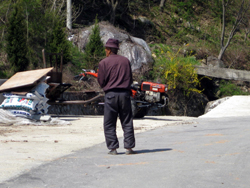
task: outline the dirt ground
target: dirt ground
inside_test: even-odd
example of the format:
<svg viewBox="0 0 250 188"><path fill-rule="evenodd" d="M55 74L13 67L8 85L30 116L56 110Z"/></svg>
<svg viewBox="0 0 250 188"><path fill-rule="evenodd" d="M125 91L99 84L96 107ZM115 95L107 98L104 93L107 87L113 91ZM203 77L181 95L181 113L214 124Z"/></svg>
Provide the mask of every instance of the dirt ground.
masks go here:
<svg viewBox="0 0 250 188"><path fill-rule="evenodd" d="M49 162L65 155L67 155L77 150L93 146L100 143L105 142L104 137L102 123L103 125L103 116L88 116L76 117L70 116L72 117L60 117L61 120L67 122L67 124L55 125L45 125L41 126L29 125L22 125L0 126L0 146L1 150L0 161L0 182L1 182L21 174L41 164ZM151 116L142 119L134 120L135 133L139 133L145 131L165 126L171 126L195 121L195 118L189 117ZM120 123L118 122L117 134L120 138L123 134ZM106 152L109 150L105 150L102 152ZM118 149L123 151L123 148Z"/></svg>

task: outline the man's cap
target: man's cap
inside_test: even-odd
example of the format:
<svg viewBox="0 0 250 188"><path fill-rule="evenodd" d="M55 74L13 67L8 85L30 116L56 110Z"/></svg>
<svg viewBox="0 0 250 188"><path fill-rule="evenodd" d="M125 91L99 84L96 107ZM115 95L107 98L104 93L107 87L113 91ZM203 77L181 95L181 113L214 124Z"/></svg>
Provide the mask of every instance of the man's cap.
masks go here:
<svg viewBox="0 0 250 188"><path fill-rule="evenodd" d="M109 38L105 45L105 47L112 48L120 49L119 48L119 41L118 40L113 38Z"/></svg>

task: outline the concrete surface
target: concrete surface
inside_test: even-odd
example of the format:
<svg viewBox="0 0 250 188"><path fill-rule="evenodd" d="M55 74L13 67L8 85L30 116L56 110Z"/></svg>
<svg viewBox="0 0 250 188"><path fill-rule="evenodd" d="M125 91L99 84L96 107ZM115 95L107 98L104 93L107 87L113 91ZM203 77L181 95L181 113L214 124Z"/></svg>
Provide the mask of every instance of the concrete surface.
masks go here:
<svg viewBox="0 0 250 188"><path fill-rule="evenodd" d="M249 173L250 175L250 149L249 140L250 134L249 121L250 117L234 117L232 118L204 118L198 119L196 124L181 124L173 126L168 126L145 132L136 134L136 150L139 154L127 156L122 148L118 150L119 155L115 156L111 156L107 154L105 143L98 144L92 147L86 148L48 162L36 168L32 168L27 170L17 177L0 184L0 188L72 188L129 188L216 188L248 188L250 184Z"/></svg>
<svg viewBox="0 0 250 188"><path fill-rule="evenodd" d="M71 116L73 117L62 117L59 119L71 122L71 125L36 126L32 125L10 126L0 126L0 149L1 153L0 158L0 183L10 178L20 175L25 172L40 165L54 160L65 155L71 154L80 149L91 147L97 144L104 142L103 123L103 116L82 116L77 117ZM180 117L158 116L156 117L147 117L142 119L134 120L135 133L139 133L165 126L181 124L187 122L193 122L193 117ZM120 123L118 120L117 136L122 137L123 134ZM106 149L102 152L106 153ZM120 147L122 148L122 142Z"/></svg>
<svg viewBox="0 0 250 188"><path fill-rule="evenodd" d="M234 96L230 97L226 100L214 108L212 110L201 116L198 118L210 118L229 117L235 117L250 116L250 96Z"/></svg>
<svg viewBox="0 0 250 188"><path fill-rule="evenodd" d="M70 121L72 125L54 126L0 126L0 144L1 148L0 163L0 188L67 187L87 187L91 188L100 187L189 187L249 187L250 181L249 177L250 171L250 130L249 126L250 96L234 96L219 105L206 114L198 118L186 117L175 117L163 116L147 117L143 119L134 120L136 135L136 147L137 155L125 156L122 144L122 131L119 123L117 132L120 139L119 156L108 156L104 140L101 116L63 117L62 119Z"/></svg>
<svg viewBox="0 0 250 188"><path fill-rule="evenodd" d="M226 79L234 80L249 81L250 81L250 71L239 70L224 68L215 68L208 66L196 66L197 70L197 72L199 75L203 75L211 77Z"/></svg>

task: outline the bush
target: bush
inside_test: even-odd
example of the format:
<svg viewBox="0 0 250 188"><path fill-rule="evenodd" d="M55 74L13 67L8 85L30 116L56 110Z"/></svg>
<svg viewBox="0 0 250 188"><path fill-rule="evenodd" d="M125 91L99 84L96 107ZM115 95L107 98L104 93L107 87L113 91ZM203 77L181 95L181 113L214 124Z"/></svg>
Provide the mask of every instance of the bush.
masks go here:
<svg viewBox="0 0 250 188"><path fill-rule="evenodd" d="M219 89L218 93L219 93L218 95L220 98L228 96L239 95L248 95L250 94L249 92L245 92L240 89L240 87L239 87L230 81L228 81L222 80L220 83Z"/></svg>
<svg viewBox="0 0 250 188"><path fill-rule="evenodd" d="M175 54L168 46L161 44L153 47L153 52L152 56L155 58L154 75L157 77L161 77L162 81L163 82L168 84L168 88L171 89L182 89L187 96L192 91L200 93L202 92L196 88L200 84L200 80L198 78L195 67L193 66L199 63L193 56L186 57L182 57L179 55L180 49Z"/></svg>

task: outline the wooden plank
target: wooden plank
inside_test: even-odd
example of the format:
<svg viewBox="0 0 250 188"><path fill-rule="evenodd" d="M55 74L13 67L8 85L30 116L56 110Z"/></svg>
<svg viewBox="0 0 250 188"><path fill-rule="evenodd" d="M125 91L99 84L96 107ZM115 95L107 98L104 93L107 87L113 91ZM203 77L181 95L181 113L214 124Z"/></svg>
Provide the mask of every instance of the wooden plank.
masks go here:
<svg viewBox="0 0 250 188"><path fill-rule="evenodd" d="M28 71L19 72L14 75L3 84L0 87L0 92L6 91L7 90L16 89L22 87L27 87L32 86L37 84L41 78L49 73L53 68L54 67L49 67L51 68L40 69Z"/></svg>

